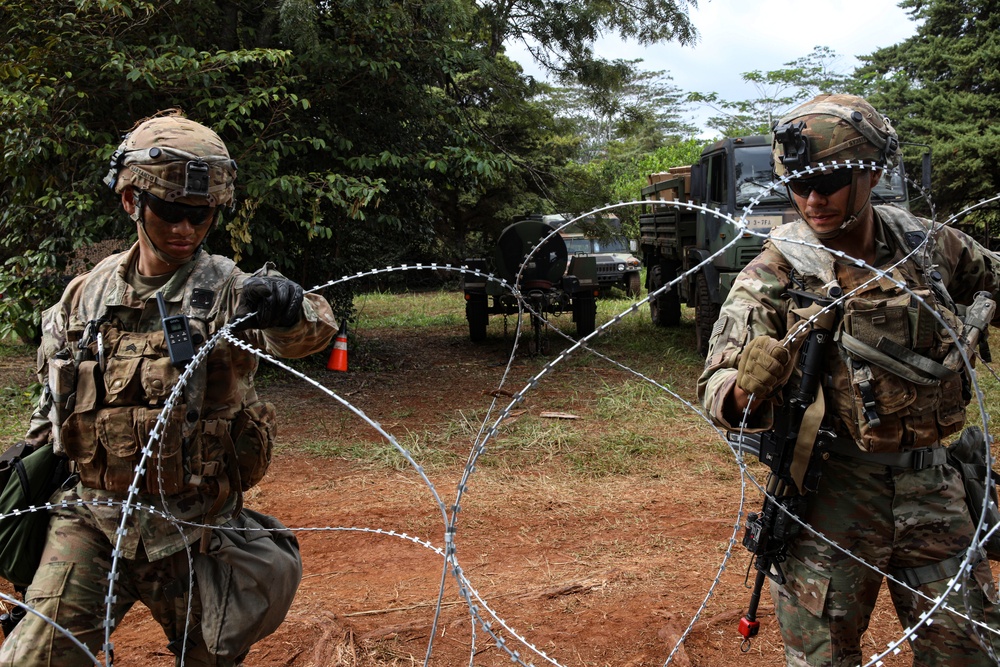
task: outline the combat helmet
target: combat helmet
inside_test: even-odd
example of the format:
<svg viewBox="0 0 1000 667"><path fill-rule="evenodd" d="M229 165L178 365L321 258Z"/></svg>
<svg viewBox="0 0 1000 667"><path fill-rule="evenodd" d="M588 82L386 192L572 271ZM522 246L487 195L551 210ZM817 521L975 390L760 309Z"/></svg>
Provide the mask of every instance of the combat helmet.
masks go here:
<svg viewBox="0 0 1000 667"><path fill-rule="evenodd" d="M834 163L843 164L850 162L854 166L848 202L852 212L838 230L824 234L819 238L833 238L854 226L871 197L858 202L858 177L862 163L876 167L890 167L898 162L900 144L896 133L888 119L879 113L865 100L859 96L843 94L822 94L790 111L776 123L772 135L772 159L775 176L780 177L795 173L802 177L808 177L812 170L818 168L828 171Z"/></svg>
<svg viewBox="0 0 1000 667"><path fill-rule="evenodd" d="M780 177L794 170L800 171L835 161L842 163L847 160L873 162L880 166L890 166L896 162L899 151L899 142L895 131L886 117L878 113L869 103L859 96L840 94L833 95L825 94L818 96L794 109L778 121L772 134L772 151L775 174Z"/></svg>
<svg viewBox="0 0 1000 667"><path fill-rule="evenodd" d="M112 156L110 169L103 181L118 194L128 186L148 192L165 201L194 205L223 206L232 202L237 168L221 138L213 130L183 116L179 110L172 109L140 122L124 139Z"/></svg>
<svg viewBox="0 0 1000 667"><path fill-rule="evenodd" d="M137 223L139 232L156 256L170 264L177 264L178 260L166 254L151 241L146 231L143 210L147 203L146 194L166 202L194 207L220 207L233 204L237 167L222 139L211 129L187 118L178 109L170 109L139 122L126 136L112 156L109 171L103 181L118 194L132 187L135 205L130 217ZM202 242L183 263L191 261L201 249L206 234Z"/></svg>

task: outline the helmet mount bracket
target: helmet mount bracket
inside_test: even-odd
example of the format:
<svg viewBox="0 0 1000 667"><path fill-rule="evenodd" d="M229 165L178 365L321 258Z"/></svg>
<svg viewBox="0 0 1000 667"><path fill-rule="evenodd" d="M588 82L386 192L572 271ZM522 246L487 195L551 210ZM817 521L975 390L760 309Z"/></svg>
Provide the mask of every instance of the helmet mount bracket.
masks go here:
<svg viewBox="0 0 1000 667"><path fill-rule="evenodd" d="M185 174L185 186L183 192L183 196L188 196L207 197L209 193L210 178L209 177L209 166L205 161L188 161L186 165Z"/></svg>
<svg viewBox="0 0 1000 667"><path fill-rule="evenodd" d="M805 127L805 121L801 121L794 123L789 123L778 125L774 128L774 140L782 144L783 150L780 159L782 164L786 169L795 170L807 167L810 162L810 148L808 140L803 134Z"/></svg>

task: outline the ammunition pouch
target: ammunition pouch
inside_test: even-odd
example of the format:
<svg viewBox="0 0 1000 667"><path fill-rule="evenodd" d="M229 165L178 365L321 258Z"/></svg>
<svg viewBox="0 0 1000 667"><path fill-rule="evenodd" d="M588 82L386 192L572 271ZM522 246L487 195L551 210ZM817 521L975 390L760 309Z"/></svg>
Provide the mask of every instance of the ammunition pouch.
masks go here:
<svg viewBox="0 0 1000 667"><path fill-rule="evenodd" d="M857 297L847 300L839 341L854 362L848 366L852 388L852 415L859 439L867 451L884 452L898 450L900 442L933 442L957 432L964 422L966 400L962 393L963 376L944 367L941 362L952 344L937 332L936 322L926 307L912 305L910 295L903 294L874 300ZM953 329L961 330L961 321L950 311L942 307L938 311ZM924 297L930 299L929 290L924 290Z"/></svg>
<svg viewBox="0 0 1000 667"><path fill-rule="evenodd" d="M246 406L231 419L217 418L202 414L201 391L190 394L185 386L185 398L194 401L174 407L156 429L165 401L178 384L182 370L172 365L162 331L143 333L123 331L113 323L103 323L96 334L78 344L85 332L77 332L68 348L49 360L49 387L53 397L52 424L59 424L56 447L75 462L82 482L91 488L126 494L136 476L136 465L148 445L152 449L138 481L140 493L173 495L194 487L217 495L218 510L232 491L243 492L260 482L270 464L276 432L276 413L273 404L257 401ZM149 444L155 427L159 438Z"/></svg>
<svg viewBox="0 0 1000 667"><path fill-rule="evenodd" d="M81 481L91 488L126 494L136 474L135 468L149 442L162 409L137 406L104 408L96 411L74 412L63 425L63 445L67 455L76 462ZM152 494L177 494L185 487L181 427L186 409L182 406L171 411L166 417L165 426L159 429L159 438L152 446L152 452L146 463L144 473L140 478L140 492Z"/></svg>
<svg viewBox="0 0 1000 667"><path fill-rule="evenodd" d="M275 407L272 403L259 401L249 405L238 413L232 423L230 431L237 463L241 490L246 491L261 481L270 465L274 440L277 434L277 420Z"/></svg>

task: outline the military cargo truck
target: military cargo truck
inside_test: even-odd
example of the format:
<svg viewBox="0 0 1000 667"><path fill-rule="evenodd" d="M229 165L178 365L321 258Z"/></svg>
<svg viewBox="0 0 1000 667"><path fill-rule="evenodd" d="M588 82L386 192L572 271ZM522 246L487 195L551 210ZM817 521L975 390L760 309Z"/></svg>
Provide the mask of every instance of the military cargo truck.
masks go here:
<svg viewBox="0 0 1000 667"><path fill-rule="evenodd" d="M659 326L675 326L680 322L682 303L695 309L696 348L703 355L707 354L709 338L721 307L737 275L760 251L763 239L740 229L731 222L705 211L651 203L656 201L673 202L693 202L739 219L745 207L758 198L746 220L749 229L765 234L774 227L799 217L782 187L763 196L772 179L769 135L759 135L737 138L727 138L705 147L698 163L649 176L649 185L642 189L642 199L650 203L643 205L639 220L641 261L647 269L646 288L651 293L703 261L737 238L725 251L670 290L649 301L652 322ZM890 203L906 206L907 198L903 169L901 164L895 171L883 177L872 196L876 203Z"/></svg>
<svg viewBox="0 0 1000 667"><path fill-rule="evenodd" d="M555 228L539 220L526 219L516 222L504 229L499 237L491 266L485 258L466 259L466 266L486 274L493 273L519 289L526 303L536 314L531 315L532 331L528 341L529 351L536 354L546 352L546 321L549 316L571 313L578 338L594 332L596 324L596 297L599 293L596 260L589 256L570 257L564 239L553 232ZM517 297L497 282L465 273L464 290L470 341L479 342L485 339L490 315L511 315L519 312ZM518 277L519 270L530 253L530 258ZM544 239L544 243L536 251L531 251Z"/></svg>

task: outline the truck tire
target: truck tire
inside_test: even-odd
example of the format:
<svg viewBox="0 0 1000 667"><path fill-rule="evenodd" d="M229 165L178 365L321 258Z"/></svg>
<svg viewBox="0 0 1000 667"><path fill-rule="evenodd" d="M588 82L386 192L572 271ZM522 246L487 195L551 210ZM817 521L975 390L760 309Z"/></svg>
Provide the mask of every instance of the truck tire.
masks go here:
<svg viewBox="0 0 1000 667"><path fill-rule="evenodd" d="M485 297L480 298L472 297L466 303L466 317L468 321L470 342L481 342L485 340L487 335L488 319L488 303Z"/></svg>
<svg viewBox="0 0 1000 667"><path fill-rule="evenodd" d="M675 285L671 290L661 294L654 299L650 299L649 303L652 322L655 326L666 327L679 325L681 318L681 304L679 292L679 285ZM676 278L676 266L672 264L657 264L650 268L649 292L652 292Z"/></svg>
<svg viewBox="0 0 1000 667"><path fill-rule="evenodd" d="M625 292L628 297L636 297L640 295L642 289L640 272L636 272L626 274L625 279Z"/></svg>
<svg viewBox="0 0 1000 667"><path fill-rule="evenodd" d="M593 332L596 327L596 314L597 306L595 298L591 296L577 296L573 301L573 319L576 324L576 329L577 337L581 338Z"/></svg>
<svg viewBox="0 0 1000 667"><path fill-rule="evenodd" d="M701 357L706 357L709 349L709 342L713 328L720 314L721 306L712 302L707 280L703 273L699 273L696 279L696 308L695 321L696 347Z"/></svg>

